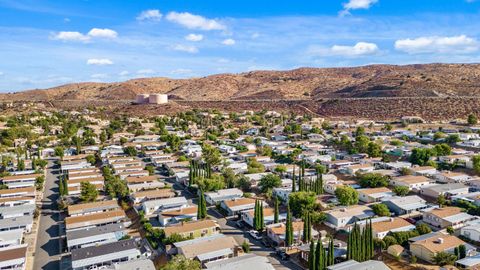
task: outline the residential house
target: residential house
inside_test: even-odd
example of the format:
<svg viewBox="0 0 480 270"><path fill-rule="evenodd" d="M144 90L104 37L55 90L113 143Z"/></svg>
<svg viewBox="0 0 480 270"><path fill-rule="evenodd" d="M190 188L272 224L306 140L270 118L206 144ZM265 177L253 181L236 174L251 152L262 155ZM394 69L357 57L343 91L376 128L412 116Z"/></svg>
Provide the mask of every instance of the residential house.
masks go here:
<svg viewBox="0 0 480 270"><path fill-rule="evenodd" d="M178 254L185 256L188 259L194 259L198 261L205 267L205 264L210 262L222 260L243 255L243 251L241 247L235 240L233 237L221 234L217 235L179 242L174 244L177 250Z"/></svg>
<svg viewBox="0 0 480 270"><path fill-rule="evenodd" d="M467 248L467 255L472 253L476 249L455 236L447 234L444 234L440 232L436 232L416 237L409 239L410 245L410 253L418 258L428 262L433 263L433 259L436 254L440 252L445 252L453 254L455 248L461 245L465 245Z"/></svg>
<svg viewBox="0 0 480 270"><path fill-rule="evenodd" d="M359 195L359 200L365 203L379 202L386 199L387 198L394 196L394 194L389 188L385 187L380 187L376 188L372 188L358 189L357 191Z"/></svg>
<svg viewBox="0 0 480 270"><path fill-rule="evenodd" d="M161 225L162 226L166 226L184 221L196 221L197 219L197 215L198 207L195 205L192 206L182 207L178 209L163 211L158 215L158 219Z"/></svg>
<svg viewBox="0 0 480 270"><path fill-rule="evenodd" d="M203 193L206 201L209 205L215 205L225 200L230 200L238 198L240 198L243 196L243 192L240 189L236 188L232 188L228 189L223 189L216 191Z"/></svg>
<svg viewBox="0 0 480 270"><path fill-rule="evenodd" d="M264 223L267 225L272 224L274 221L274 208L264 207L263 210ZM241 213L241 219L247 224L251 227L254 227L254 210L249 210ZM286 220L286 213L280 213L278 217L280 223Z"/></svg>
<svg viewBox="0 0 480 270"><path fill-rule="evenodd" d="M381 261L371 260L366 261L362 262L358 262L354 260L349 260L344 262L343 262L329 266L328 265L327 270L348 270L352 269L359 270L390 270L390 268L382 262Z"/></svg>
<svg viewBox="0 0 480 270"><path fill-rule="evenodd" d="M273 270L275 269L269 261L267 257L261 256L254 254L247 254L242 256L229 258L227 259L209 262L205 264L206 269L213 270L222 270L226 269L239 270L250 270L254 269L261 270Z"/></svg>
<svg viewBox="0 0 480 270"><path fill-rule="evenodd" d="M401 215L410 214L415 211L419 211L430 207L427 205L425 200L416 195L410 195L412 196L398 197L393 197L382 202L389 208L389 210L397 215Z"/></svg>
<svg viewBox="0 0 480 270"><path fill-rule="evenodd" d="M91 227L80 230L67 231L66 235L67 237L67 249L70 251L74 249L87 247L92 246L102 245L108 243L116 242L120 240L127 235L127 230L124 224L118 223L113 223L102 226L96 227Z"/></svg>
<svg viewBox="0 0 480 270"><path fill-rule="evenodd" d="M327 218L325 223L326 225L335 229L340 229L344 228L348 225L361 220L367 219L376 215L374 213L370 208L366 206L360 205L354 205L352 206L339 208L331 210L325 211L326 216Z"/></svg>
<svg viewBox="0 0 480 270"><path fill-rule="evenodd" d="M71 253L72 270L82 270L93 269L111 265L118 262L133 260L142 257L149 257L149 252L145 250L141 241L137 238L132 238L134 239L122 240L97 246L75 249Z"/></svg>
<svg viewBox="0 0 480 270"><path fill-rule="evenodd" d="M27 244L24 244L16 246L9 246L0 248L0 269L22 270L26 269L26 260Z"/></svg>
<svg viewBox="0 0 480 270"><path fill-rule="evenodd" d="M415 229L416 227L410 223L403 219L398 217L380 217L371 220L372 224L372 231L375 238L383 239L389 232L400 232L411 231Z"/></svg>
<svg viewBox="0 0 480 270"><path fill-rule="evenodd" d="M474 179L474 178L468 175L463 173L447 171L443 171L435 175L435 180L436 178L437 182L444 183L464 183L469 182L469 181Z"/></svg>
<svg viewBox="0 0 480 270"><path fill-rule="evenodd" d="M425 187L421 187L420 193L426 196L434 198L438 198L441 195L446 196L444 197L448 199L453 196L460 195L468 194L469 192L469 187L461 183L453 183L449 184L438 184Z"/></svg>
<svg viewBox="0 0 480 270"><path fill-rule="evenodd" d="M390 180L390 184L393 186L403 186L407 187L411 190L418 190L423 187L432 185L435 181L431 179L424 176L418 175L417 176L413 175L407 175L405 176L395 177Z"/></svg>
<svg viewBox="0 0 480 270"><path fill-rule="evenodd" d="M230 200L225 200L221 202L220 207L225 211L227 216L231 216L240 215L241 212L249 210L254 209L256 200L251 198L238 198Z"/></svg>
<svg viewBox="0 0 480 270"><path fill-rule="evenodd" d="M145 214L145 215L149 216L166 210L169 209L173 210L174 209L179 209L182 207L188 206L188 202L186 198L184 197L174 197L172 198L161 199L155 200L150 200L142 202L141 207Z"/></svg>
<svg viewBox="0 0 480 270"><path fill-rule="evenodd" d="M115 210L119 210L119 206L117 200L108 200L106 201L100 201L88 203L69 205L67 209L68 209L68 215L71 216L77 216L81 215L97 213Z"/></svg>
<svg viewBox="0 0 480 270"><path fill-rule="evenodd" d="M165 236L168 237L174 234L180 235L186 238L186 237L195 238L213 235L214 234L218 234L220 227L214 220L210 220L200 220L196 221L184 222L170 226L164 228Z"/></svg>
<svg viewBox="0 0 480 270"><path fill-rule="evenodd" d="M111 211L96 213L69 217L65 218L65 222L66 230L70 230L83 229L89 227L101 226L109 224L116 223L124 222L127 218L123 210L114 210Z"/></svg>
<svg viewBox="0 0 480 270"><path fill-rule="evenodd" d="M152 190L148 190L133 192L130 195L130 196L132 200L135 204L141 203L145 201L161 199L169 198L173 198L175 196L175 192L170 189L154 189Z"/></svg>
<svg viewBox="0 0 480 270"><path fill-rule="evenodd" d="M471 215L462 211L462 209L458 207L444 207L442 208L435 208L430 211L423 212L423 222L428 224L435 228L442 229L449 227L453 227L455 229L461 228L468 222L476 219L477 217Z"/></svg>
<svg viewBox="0 0 480 270"><path fill-rule="evenodd" d="M284 246L286 227L285 223L275 223L266 226L266 230L268 238L274 243L278 246ZM300 243L303 234L303 230L304 222L302 221L292 221L293 237L294 243ZM318 232L312 228L312 237L315 238L318 236Z"/></svg>

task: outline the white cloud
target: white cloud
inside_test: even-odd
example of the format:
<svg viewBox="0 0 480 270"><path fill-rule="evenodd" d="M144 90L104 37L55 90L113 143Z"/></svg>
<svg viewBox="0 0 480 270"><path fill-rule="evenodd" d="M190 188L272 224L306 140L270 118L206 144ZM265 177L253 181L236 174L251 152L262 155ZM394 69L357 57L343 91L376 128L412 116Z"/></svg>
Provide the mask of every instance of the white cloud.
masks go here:
<svg viewBox="0 0 480 270"><path fill-rule="evenodd" d="M117 75L122 76L126 76L130 74L128 71L122 71Z"/></svg>
<svg viewBox="0 0 480 270"><path fill-rule="evenodd" d="M83 34L79 32L75 31L62 31L51 35L50 39L57 40L66 41L89 42L91 39L96 38L115 39L118 35L119 34L115 31L110 29L106 29L92 28L87 34Z"/></svg>
<svg viewBox="0 0 480 270"><path fill-rule="evenodd" d="M186 52L191 53L197 53L198 51L198 50L195 46L187 45L178 44L173 47L173 50Z"/></svg>
<svg viewBox="0 0 480 270"><path fill-rule="evenodd" d="M162 17L163 16L158 9L152 9L151 10L147 10L143 11L138 15L136 19L140 21L148 20L155 21L159 21Z"/></svg>
<svg viewBox="0 0 480 270"><path fill-rule="evenodd" d="M90 77L94 79L103 79L108 78L108 75L106 74L100 73L96 73L98 74L92 74Z"/></svg>
<svg viewBox="0 0 480 270"><path fill-rule="evenodd" d="M152 74L156 72L155 71L151 69L140 69L142 70L138 70L137 73L138 74L144 75L148 74Z"/></svg>
<svg viewBox="0 0 480 270"><path fill-rule="evenodd" d="M378 53L379 49L377 45L375 43L359 42L354 45L355 46L350 46L336 45L332 46L330 50L332 54L336 55L345 56L357 56L370 55Z"/></svg>
<svg viewBox="0 0 480 270"><path fill-rule="evenodd" d="M77 41L86 42L90 40L90 37L82 34L83 33L72 31L61 31L51 36L51 39L65 41Z"/></svg>
<svg viewBox="0 0 480 270"><path fill-rule="evenodd" d="M341 16L350 14L350 10L363 9L368 9L374 4L378 2L378 0L350 0L346 3L342 3L344 8L340 13Z"/></svg>
<svg viewBox="0 0 480 270"><path fill-rule="evenodd" d="M228 38L230 39L226 39L222 41L222 44L229 46L234 45L236 43L234 39Z"/></svg>
<svg viewBox="0 0 480 270"><path fill-rule="evenodd" d="M188 69L179 68L179 69L172 70L170 73L170 74L175 75L182 75L191 74L192 72L192 70Z"/></svg>
<svg viewBox="0 0 480 270"><path fill-rule="evenodd" d="M189 41L197 42L203 40L203 35L199 34L190 34L186 36L185 35L185 39Z"/></svg>
<svg viewBox="0 0 480 270"><path fill-rule="evenodd" d="M210 30L225 30L227 27L216 20L212 19L208 19L204 17L186 12L181 13L175 12L169 12L166 17L167 20L181 25L189 29Z"/></svg>
<svg viewBox="0 0 480 270"><path fill-rule="evenodd" d="M395 47L397 50L405 52L410 54L429 53L469 53L477 51L479 49L479 45L478 41L465 35L461 35L457 36L445 37L440 36L420 37L413 39L403 39L395 41Z"/></svg>
<svg viewBox="0 0 480 270"><path fill-rule="evenodd" d="M88 36L92 37L93 38L103 38L112 39L117 38L118 34L116 31L109 29L106 28L102 29L97 28L93 28L88 32Z"/></svg>
<svg viewBox="0 0 480 270"><path fill-rule="evenodd" d="M0 76L3 76L4 74L4 73L0 71Z"/></svg>
<svg viewBox="0 0 480 270"><path fill-rule="evenodd" d="M108 65L112 65L113 63L114 62L109 59L98 59L92 58L94 59L88 59L87 61L87 65L96 65L101 66Z"/></svg>

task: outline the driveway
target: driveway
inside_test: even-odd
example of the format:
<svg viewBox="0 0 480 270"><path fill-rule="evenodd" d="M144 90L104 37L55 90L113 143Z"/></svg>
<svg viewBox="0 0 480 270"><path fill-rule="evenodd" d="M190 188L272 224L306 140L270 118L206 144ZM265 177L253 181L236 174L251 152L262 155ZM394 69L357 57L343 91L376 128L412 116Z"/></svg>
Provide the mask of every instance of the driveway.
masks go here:
<svg viewBox="0 0 480 270"><path fill-rule="evenodd" d="M45 189L44 196L42 200L40 215L38 232L33 270L56 270L60 269L60 249L58 220L59 216L56 205L56 201L58 198L58 185L57 178L59 171L55 168L52 160L49 160L46 173Z"/></svg>
<svg viewBox="0 0 480 270"><path fill-rule="evenodd" d="M234 218L225 218L218 213L214 208L208 208L208 214L219 224L222 233L228 236L232 236L240 246L246 239L250 244L250 252L260 256L267 257L275 269L284 270L292 269L295 270L301 270L303 269L290 261L282 261L278 259L273 248L267 248L259 241L251 237L248 233L248 229L243 230L236 227L235 222L238 221Z"/></svg>

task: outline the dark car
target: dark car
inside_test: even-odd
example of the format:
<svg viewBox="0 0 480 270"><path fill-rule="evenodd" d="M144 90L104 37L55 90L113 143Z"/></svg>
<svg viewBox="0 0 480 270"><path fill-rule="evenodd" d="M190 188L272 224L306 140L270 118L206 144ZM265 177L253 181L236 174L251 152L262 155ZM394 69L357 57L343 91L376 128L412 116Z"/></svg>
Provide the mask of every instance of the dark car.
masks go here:
<svg viewBox="0 0 480 270"><path fill-rule="evenodd" d="M270 242L266 239L264 239L266 238L262 239L262 243L265 247L269 248L267 247L271 247L271 246Z"/></svg>

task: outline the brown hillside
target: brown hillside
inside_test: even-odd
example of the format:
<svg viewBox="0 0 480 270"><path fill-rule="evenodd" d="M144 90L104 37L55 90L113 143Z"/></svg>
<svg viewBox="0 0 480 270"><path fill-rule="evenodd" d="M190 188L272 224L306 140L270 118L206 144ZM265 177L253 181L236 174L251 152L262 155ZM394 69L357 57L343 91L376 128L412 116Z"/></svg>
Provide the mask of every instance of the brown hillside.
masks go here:
<svg viewBox="0 0 480 270"><path fill-rule="evenodd" d="M480 64L427 64L419 65L395 66L391 65L376 65L348 68L303 68L287 71L258 71L236 74L220 74L200 78L182 79L155 78L135 79L118 83L79 83L65 85L43 90L33 90L9 94L0 95L0 100L123 100L134 99L135 95L141 93L167 93L173 99L192 101L213 100L231 100L294 99L343 98L408 97L439 97L480 96Z"/></svg>

